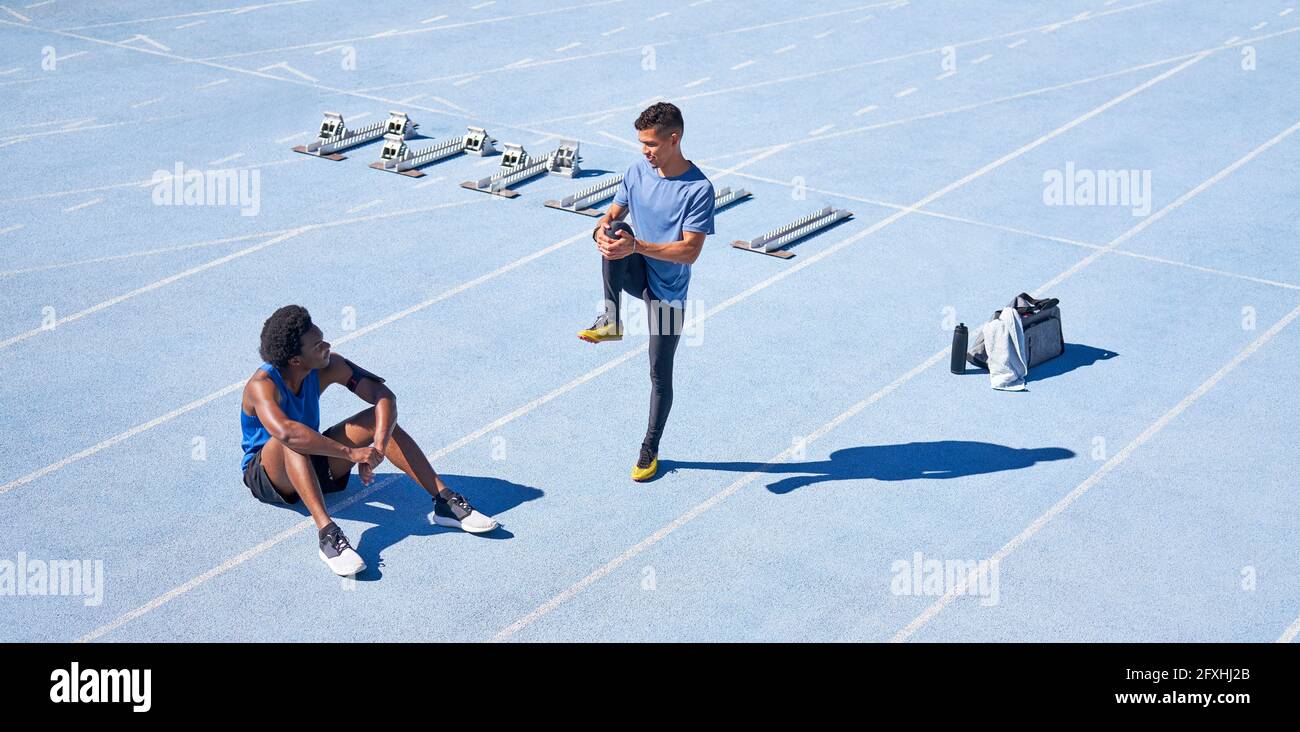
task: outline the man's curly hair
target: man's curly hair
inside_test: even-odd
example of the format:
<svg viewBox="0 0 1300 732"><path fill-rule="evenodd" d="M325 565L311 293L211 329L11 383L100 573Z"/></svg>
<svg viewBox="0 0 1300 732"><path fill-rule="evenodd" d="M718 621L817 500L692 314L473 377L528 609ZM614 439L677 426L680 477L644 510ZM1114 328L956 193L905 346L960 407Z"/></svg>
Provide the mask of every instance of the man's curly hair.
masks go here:
<svg viewBox="0 0 1300 732"><path fill-rule="evenodd" d="M261 332L259 353L263 359L279 368L285 368L291 358L300 354L302 336L312 328L311 316L306 309L297 305L287 305L276 310L265 322Z"/></svg>
<svg viewBox="0 0 1300 732"><path fill-rule="evenodd" d="M680 134L684 128L684 122L680 109L672 103L664 102L658 102L645 109L639 116L634 125L638 131L654 128L658 132L665 132L670 134L675 132Z"/></svg>

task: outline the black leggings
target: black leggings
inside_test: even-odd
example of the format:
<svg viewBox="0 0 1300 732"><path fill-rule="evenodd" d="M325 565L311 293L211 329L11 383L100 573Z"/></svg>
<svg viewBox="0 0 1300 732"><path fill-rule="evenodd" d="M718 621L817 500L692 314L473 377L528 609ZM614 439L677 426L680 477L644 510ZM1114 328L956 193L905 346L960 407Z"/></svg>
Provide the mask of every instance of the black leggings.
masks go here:
<svg viewBox="0 0 1300 732"><path fill-rule="evenodd" d="M674 358L684 325L685 314L683 307L674 307L656 298L649 286L645 258L642 254L633 254L618 260L601 259L607 322L622 324L621 294L625 292L644 301L647 311L649 334L649 352L651 391L649 420L644 443L657 453L660 441L673 401L672 379Z"/></svg>

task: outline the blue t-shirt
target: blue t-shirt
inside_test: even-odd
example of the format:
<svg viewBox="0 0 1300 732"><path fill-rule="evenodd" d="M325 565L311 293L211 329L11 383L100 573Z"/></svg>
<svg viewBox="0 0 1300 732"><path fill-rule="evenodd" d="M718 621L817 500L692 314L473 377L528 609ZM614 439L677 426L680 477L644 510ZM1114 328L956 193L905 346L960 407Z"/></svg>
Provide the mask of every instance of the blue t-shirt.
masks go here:
<svg viewBox="0 0 1300 732"><path fill-rule="evenodd" d="M319 407L320 393L319 370L312 370L303 381L298 394L294 394L288 388L277 368L269 363L264 363L259 367L268 374L276 385L280 398L279 406L287 418L301 423L319 432L320 422L320 414ZM241 472L246 469L256 453L260 451L270 439L270 434L257 416L244 414L241 407L240 411L243 455L241 466Z"/></svg>
<svg viewBox="0 0 1300 732"><path fill-rule="evenodd" d="M710 235L714 233L714 189L708 178L692 163L687 171L678 176L662 177L648 161L643 159L628 169L614 198L614 203L628 208L635 236L640 240L657 243L668 243L681 240L685 231L699 232ZM648 278L651 291L659 300L685 302L690 278L691 266L646 256Z"/></svg>

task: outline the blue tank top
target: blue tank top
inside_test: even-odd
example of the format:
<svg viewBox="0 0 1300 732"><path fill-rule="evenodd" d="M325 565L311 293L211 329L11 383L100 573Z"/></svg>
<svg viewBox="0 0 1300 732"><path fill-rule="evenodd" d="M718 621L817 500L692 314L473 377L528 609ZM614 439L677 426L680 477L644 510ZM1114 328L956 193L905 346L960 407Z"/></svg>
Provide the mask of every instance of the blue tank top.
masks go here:
<svg viewBox="0 0 1300 732"><path fill-rule="evenodd" d="M302 383L299 394L295 395L287 387L277 368L269 363L263 363L259 368L268 374L276 385L280 398L279 406L288 418L318 431L320 423L319 404L320 391L318 370L312 370ZM256 415L252 416L243 413L242 404L240 411L242 435L242 445L244 453L241 465L241 472L245 470L254 457L270 439L270 435Z"/></svg>

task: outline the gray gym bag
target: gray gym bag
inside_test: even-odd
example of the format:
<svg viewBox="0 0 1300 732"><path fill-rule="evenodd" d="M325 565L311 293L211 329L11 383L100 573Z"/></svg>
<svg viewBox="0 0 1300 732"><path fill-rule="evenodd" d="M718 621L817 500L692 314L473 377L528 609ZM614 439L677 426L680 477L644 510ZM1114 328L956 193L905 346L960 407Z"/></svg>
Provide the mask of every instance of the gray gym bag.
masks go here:
<svg viewBox="0 0 1300 732"><path fill-rule="evenodd" d="M1020 315L1027 346L1027 364L1030 368L1062 354L1064 349L1060 312L1057 298L1040 300L1021 292L1007 307L1015 308ZM967 361L980 369L987 369L987 353L983 336L983 328L977 328L967 354ZM1000 310L990 319L997 319Z"/></svg>

